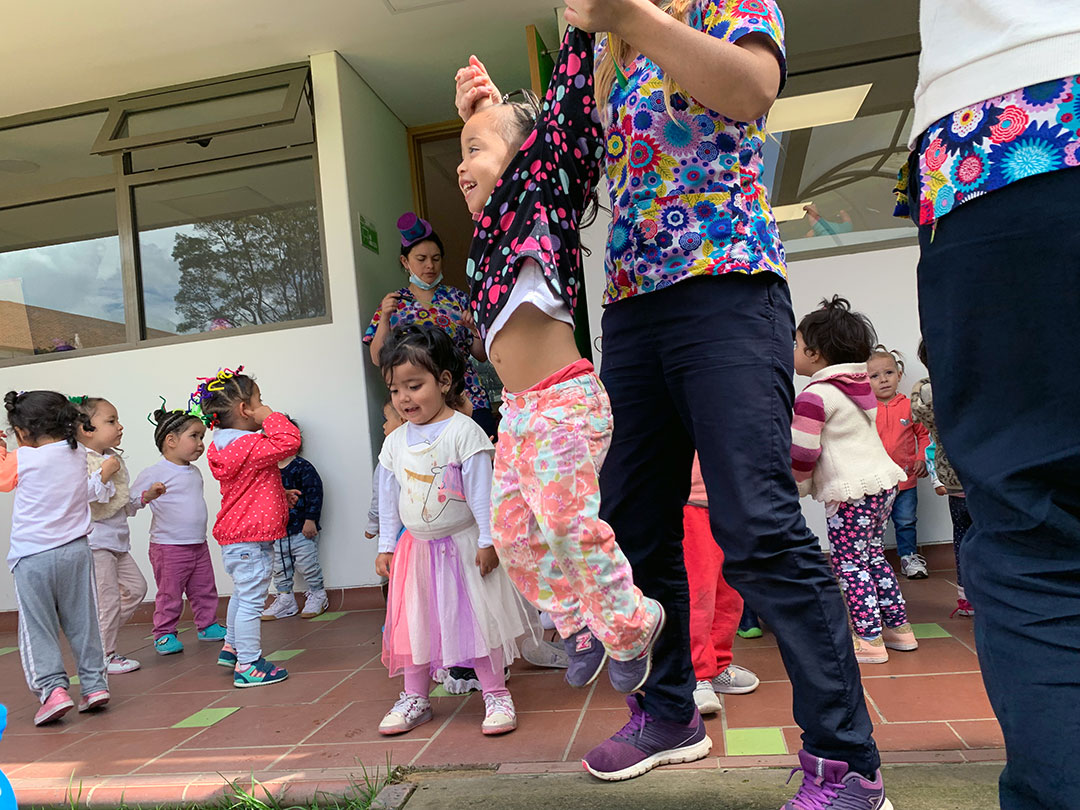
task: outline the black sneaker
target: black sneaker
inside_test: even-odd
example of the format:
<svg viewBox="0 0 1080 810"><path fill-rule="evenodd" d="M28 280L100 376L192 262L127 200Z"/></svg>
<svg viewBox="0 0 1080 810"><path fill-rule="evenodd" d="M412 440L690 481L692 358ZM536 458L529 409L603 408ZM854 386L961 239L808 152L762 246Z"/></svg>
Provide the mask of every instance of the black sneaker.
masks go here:
<svg viewBox="0 0 1080 810"><path fill-rule="evenodd" d="M763 635L757 615L745 604L737 632L738 636L745 639L759 638Z"/></svg>

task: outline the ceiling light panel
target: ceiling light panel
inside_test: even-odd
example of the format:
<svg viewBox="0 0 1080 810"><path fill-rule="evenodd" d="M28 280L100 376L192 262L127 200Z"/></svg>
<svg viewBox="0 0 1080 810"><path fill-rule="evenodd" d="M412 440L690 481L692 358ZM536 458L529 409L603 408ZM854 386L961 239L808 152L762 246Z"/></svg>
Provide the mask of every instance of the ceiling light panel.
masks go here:
<svg viewBox="0 0 1080 810"><path fill-rule="evenodd" d="M850 121L856 118L873 84L864 84L845 88L791 97L783 97L777 100L768 116L767 130L773 134L788 131L822 126Z"/></svg>

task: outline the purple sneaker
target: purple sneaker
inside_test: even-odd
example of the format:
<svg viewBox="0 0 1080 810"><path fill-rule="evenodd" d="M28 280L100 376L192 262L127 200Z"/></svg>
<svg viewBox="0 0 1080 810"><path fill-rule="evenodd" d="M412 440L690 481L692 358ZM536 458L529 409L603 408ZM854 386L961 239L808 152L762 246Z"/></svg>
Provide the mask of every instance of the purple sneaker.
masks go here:
<svg viewBox="0 0 1080 810"><path fill-rule="evenodd" d="M607 659L607 652L604 646L587 627L562 641L568 656L568 666L565 676L566 681L571 687L580 688L593 684Z"/></svg>
<svg viewBox="0 0 1080 810"><path fill-rule="evenodd" d="M710 753L712 744L700 715L695 708L694 720L687 725L652 718L641 706L639 697L631 694L626 700L631 712L630 721L610 738L589 752L583 760L584 767L594 776L606 781L619 781L637 777L660 765L697 761Z"/></svg>
<svg viewBox="0 0 1080 810"><path fill-rule="evenodd" d="M650 637L641 653L636 657L628 661L616 661L613 657L608 666L609 679L616 691L627 694L637 691L643 687L651 672L651 662L652 650L664 627L666 619L666 614L660 603L653 600L648 601L654 601L659 611L659 618Z"/></svg>
<svg viewBox="0 0 1080 810"><path fill-rule="evenodd" d="M791 777L800 770L804 773L802 784L794 798L783 806L783 810L893 810L893 804L886 798L880 770L872 782L849 768L846 763L816 757L804 750L798 753L801 768L792 769Z"/></svg>

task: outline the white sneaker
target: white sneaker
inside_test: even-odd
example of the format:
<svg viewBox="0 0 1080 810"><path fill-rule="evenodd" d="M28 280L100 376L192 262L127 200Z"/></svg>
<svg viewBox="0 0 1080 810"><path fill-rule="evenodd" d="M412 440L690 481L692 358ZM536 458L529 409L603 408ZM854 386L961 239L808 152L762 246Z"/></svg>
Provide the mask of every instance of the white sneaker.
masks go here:
<svg viewBox="0 0 1080 810"><path fill-rule="evenodd" d="M732 664L710 682L716 693L737 695L750 693L757 689L760 683L759 678L752 672L745 668Z"/></svg>
<svg viewBox="0 0 1080 810"><path fill-rule="evenodd" d="M486 735L498 735L512 731L517 728L516 711L510 694L496 696L485 694L483 696L485 704L485 717L482 723L482 733Z"/></svg>
<svg viewBox="0 0 1080 810"><path fill-rule="evenodd" d="M378 728L379 733L385 735L394 735L404 733L432 719L432 712L430 700L426 697L417 695L412 695L402 692L398 700L390 711L385 715Z"/></svg>
<svg viewBox="0 0 1080 810"><path fill-rule="evenodd" d="M925 560L920 554L915 554L905 555L901 557L901 573L909 579L923 579L928 578L928 571Z"/></svg>
<svg viewBox="0 0 1080 810"><path fill-rule="evenodd" d="M299 611L294 593L279 593L269 607L265 609L261 616L262 621L271 621L290 617L296 615Z"/></svg>
<svg viewBox="0 0 1080 810"><path fill-rule="evenodd" d="M705 680L698 680L693 695L694 701L701 715L714 714L719 712L722 706L722 701L713 688L711 681Z"/></svg>
<svg viewBox="0 0 1080 810"><path fill-rule="evenodd" d="M129 673L140 669L141 665L138 661L118 654L112 654L107 657L107 674L120 674Z"/></svg>
<svg viewBox="0 0 1080 810"><path fill-rule="evenodd" d="M313 618L325 612L329 606L328 598L325 590L319 590L317 591L308 591L305 595L305 602L304 607L301 613L301 617L307 619Z"/></svg>
<svg viewBox="0 0 1080 810"><path fill-rule="evenodd" d="M546 668L567 669L569 665L568 655L563 645L543 640L537 642L530 638L523 642L521 652L524 659L529 663L535 666Z"/></svg>

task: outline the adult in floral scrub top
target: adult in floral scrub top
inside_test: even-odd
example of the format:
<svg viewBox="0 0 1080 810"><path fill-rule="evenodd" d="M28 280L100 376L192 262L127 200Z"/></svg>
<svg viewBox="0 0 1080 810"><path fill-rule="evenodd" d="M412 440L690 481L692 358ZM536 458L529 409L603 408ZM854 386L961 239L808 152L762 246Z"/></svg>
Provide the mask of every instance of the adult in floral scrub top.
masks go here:
<svg viewBox="0 0 1080 810"><path fill-rule="evenodd" d="M877 810L890 808L878 772L879 764L841 595L802 513L790 463L795 324L786 277L785 255L760 177L766 114L785 81L783 18L774 0L582 0L566 0L568 23L590 31L613 32L598 41L597 95L606 114L607 166L613 216L606 261L607 284L601 377L612 400L614 437L601 473L602 516L610 523L644 593L663 602L669 620L655 650L643 697L630 697L631 723L584 757L588 770L606 780L634 777L657 765L693 758L703 733L692 696L695 682L690 653L688 587L682 551L682 509L688 497L695 446L707 489L713 534L725 553L725 575L774 630L793 685L794 717L804 731L800 761L807 777L789 808L830 807L838 794ZM497 98L497 91L478 60L458 76L458 107L462 115Z"/></svg>
<svg viewBox="0 0 1080 810"><path fill-rule="evenodd" d="M474 360L485 361L486 355L469 310L468 295L463 291L443 283L442 260L444 251L442 242L429 223L410 212L403 215L397 224L402 236L401 264L410 277L410 285L386 294L363 337L363 342L370 346L372 362L377 366L379 353L390 332L398 326L425 323L436 325L447 333L466 358L465 372L466 394L472 408L472 418L493 438L496 434L496 426L489 399L478 374Z"/></svg>

